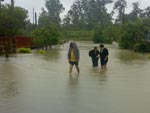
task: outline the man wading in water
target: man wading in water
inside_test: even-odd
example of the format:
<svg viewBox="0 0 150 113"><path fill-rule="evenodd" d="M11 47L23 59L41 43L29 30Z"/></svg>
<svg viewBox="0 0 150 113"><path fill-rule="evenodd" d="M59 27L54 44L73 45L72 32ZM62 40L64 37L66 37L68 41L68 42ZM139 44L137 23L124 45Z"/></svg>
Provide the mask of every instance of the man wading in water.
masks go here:
<svg viewBox="0 0 150 113"><path fill-rule="evenodd" d="M106 66L108 61L108 57L109 53L107 48L105 48L103 44L100 44L100 57L101 65L101 69L106 69Z"/></svg>
<svg viewBox="0 0 150 113"><path fill-rule="evenodd" d="M72 42L71 41L68 53L68 61L70 65L69 73L70 75L71 76L74 64L76 68L79 75L80 70L79 69L79 56L80 56L78 47L77 47L76 43Z"/></svg>
<svg viewBox="0 0 150 113"><path fill-rule="evenodd" d="M94 47L94 49L89 51L89 56L91 57L92 61L93 67L98 67L98 62L99 58L97 57L99 54L99 50L98 52L97 47Z"/></svg>

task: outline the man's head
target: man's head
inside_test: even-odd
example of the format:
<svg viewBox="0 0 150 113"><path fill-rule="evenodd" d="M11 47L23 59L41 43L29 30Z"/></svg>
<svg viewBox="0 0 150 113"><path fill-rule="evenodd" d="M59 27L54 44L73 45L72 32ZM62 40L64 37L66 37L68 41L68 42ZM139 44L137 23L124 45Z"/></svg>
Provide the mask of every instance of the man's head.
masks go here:
<svg viewBox="0 0 150 113"><path fill-rule="evenodd" d="M97 47L94 47L94 50L97 50Z"/></svg>
<svg viewBox="0 0 150 113"><path fill-rule="evenodd" d="M100 44L100 48L104 48L104 45L102 44Z"/></svg>
<svg viewBox="0 0 150 113"><path fill-rule="evenodd" d="M100 50L103 50L104 49L104 45L102 44L100 44L99 48L100 46Z"/></svg>

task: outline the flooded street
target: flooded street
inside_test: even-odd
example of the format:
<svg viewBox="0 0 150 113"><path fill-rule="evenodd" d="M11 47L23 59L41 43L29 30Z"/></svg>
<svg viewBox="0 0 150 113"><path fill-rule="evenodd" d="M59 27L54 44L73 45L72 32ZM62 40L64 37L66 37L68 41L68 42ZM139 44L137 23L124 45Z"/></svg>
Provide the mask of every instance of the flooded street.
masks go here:
<svg viewBox="0 0 150 113"><path fill-rule="evenodd" d="M108 66L108 70L100 70L100 66L97 68L93 68L92 66L90 57L88 55L88 51L94 47L95 45L89 42L78 42L78 47L79 45L81 59L80 60L80 68L81 72L79 76L77 76L75 67L73 73L73 77L69 77L69 65L67 61L68 43L58 49L49 50L46 56L42 55L35 54L20 54L13 56L8 60L0 57L0 113L149 113L150 111L150 61L148 59L146 54L136 53L126 50L121 50L115 45L106 45L110 52Z"/></svg>

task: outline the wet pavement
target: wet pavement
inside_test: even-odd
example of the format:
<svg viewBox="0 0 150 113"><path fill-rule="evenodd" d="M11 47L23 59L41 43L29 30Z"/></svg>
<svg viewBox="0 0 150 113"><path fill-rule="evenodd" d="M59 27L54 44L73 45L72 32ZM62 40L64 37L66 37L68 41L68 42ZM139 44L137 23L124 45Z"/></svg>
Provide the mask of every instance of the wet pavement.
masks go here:
<svg viewBox="0 0 150 113"><path fill-rule="evenodd" d="M106 45L110 52L108 66L108 70L100 70L100 66L97 68L92 68L91 64L91 60L88 55L88 51L94 47L95 45L89 42L78 42L79 47L81 55L80 64L81 72L79 76L77 74L75 68L74 69L72 78L70 77L68 72L69 66L67 59L68 43L59 48L55 48L51 50L45 55L39 55L35 53L31 54L18 54L13 56L8 60L4 58L0 58L0 113L150 113L150 70L150 60L147 59L147 54L135 53L131 51L125 50L121 50L115 45Z"/></svg>

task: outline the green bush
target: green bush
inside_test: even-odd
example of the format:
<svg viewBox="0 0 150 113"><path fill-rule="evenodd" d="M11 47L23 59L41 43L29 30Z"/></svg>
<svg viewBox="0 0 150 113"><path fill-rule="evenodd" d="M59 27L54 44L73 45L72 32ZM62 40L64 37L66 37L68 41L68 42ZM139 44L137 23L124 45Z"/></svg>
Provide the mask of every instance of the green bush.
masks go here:
<svg viewBox="0 0 150 113"><path fill-rule="evenodd" d="M112 43L112 39L108 36L107 37L103 29L101 28L96 28L94 35L93 40L95 43Z"/></svg>
<svg viewBox="0 0 150 113"><path fill-rule="evenodd" d="M31 49L29 48L21 48L17 51L20 53L31 53Z"/></svg>
<svg viewBox="0 0 150 113"><path fill-rule="evenodd" d="M148 56L148 59L150 59L150 53Z"/></svg>
<svg viewBox="0 0 150 113"><path fill-rule="evenodd" d="M139 43L137 46L136 44L135 51L143 52L147 50L147 45L143 43Z"/></svg>
<svg viewBox="0 0 150 113"><path fill-rule="evenodd" d="M34 30L32 34L33 34L34 39L34 43L38 45L47 46L47 45L51 46L56 45L58 44L62 34L61 35L61 31L55 26L57 25L52 24L44 27L38 28L37 28Z"/></svg>
<svg viewBox="0 0 150 113"><path fill-rule="evenodd" d="M150 29L148 24L145 23L145 20L138 20L134 22L129 22L124 25L121 32L122 33L121 36L119 43L119 45L121 48L134 50L138 52L150 52L150 43L147 42L145 36L146 38L146 34L149 32L149 28Z"/></svg>
<svg viewBox="0 0 150 113"><path fill-rule="evenodd" d="M46 54L46 51L42 50L39 50L38 53L42 55Z"/></svg>

